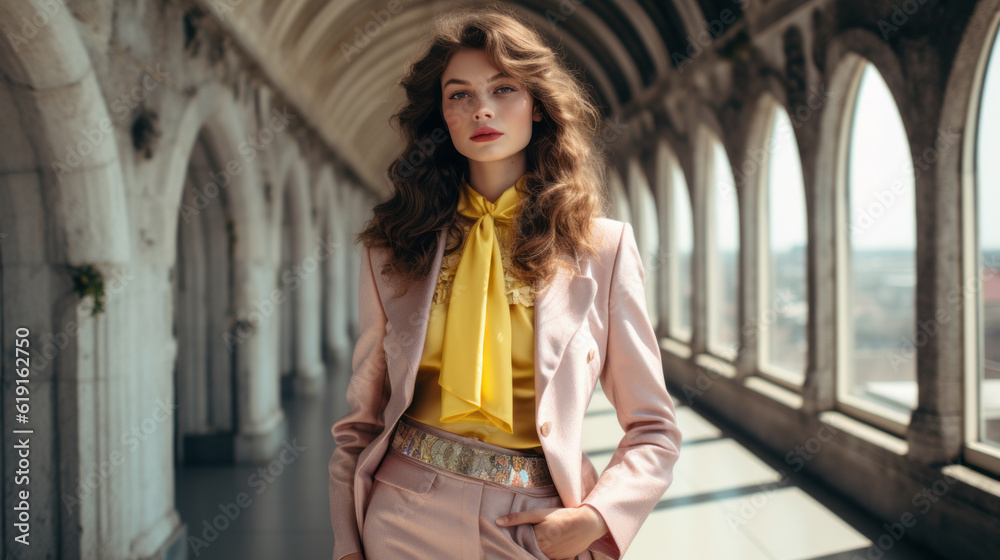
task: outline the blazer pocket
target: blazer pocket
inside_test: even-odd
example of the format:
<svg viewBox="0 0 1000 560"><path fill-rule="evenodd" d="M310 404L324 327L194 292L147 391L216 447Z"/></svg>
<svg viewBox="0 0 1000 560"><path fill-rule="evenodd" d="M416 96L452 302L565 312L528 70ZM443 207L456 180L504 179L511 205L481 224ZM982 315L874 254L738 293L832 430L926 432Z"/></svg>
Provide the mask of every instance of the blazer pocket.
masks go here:
<svg viewBox="0 0 1000 560"><path fill-rule="evenodd" d="M439 474L435 472L408 462L404 459L393 457L394 462L382 465L374 474L374 479L393 486L397 488L417 494L426 494Z"/></svg>

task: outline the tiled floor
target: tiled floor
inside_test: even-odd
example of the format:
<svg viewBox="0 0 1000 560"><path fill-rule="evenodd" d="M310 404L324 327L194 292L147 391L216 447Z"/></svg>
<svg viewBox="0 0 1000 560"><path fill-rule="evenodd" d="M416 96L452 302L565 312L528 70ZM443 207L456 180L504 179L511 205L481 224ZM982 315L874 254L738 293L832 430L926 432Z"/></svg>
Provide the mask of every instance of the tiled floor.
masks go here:
<svg viewBox="0 0 1000 560"><path fill-rule="evenodd" d="M772 457L765 461L750 450L756 448L752 443L736 439L675 398L678 421L684 435L681 458L675 466L674 481L634 540L626 556L631 560L689 559L722 560L874 560L937 559L906 542L896 542L887 550L869 547L883 532L881 524L805 478L774 467L778 463ZM587 421L591 423L584 449L600 471L605 467L623 433L616 421L612 404L598 391L590 405Z"/></svg>
<svg viewBox="0 0 1000 560"><path fill-rule="evenodd" d="M684 436L681 460L676 465L673 483L634 540L626 556L628 560L690 559L695 560L892 560L937 558L904 541L895 542L888 551L870 547L884 532L882 524L797 474L782 479L776 460L756 456L753 444L725 432L675 398L678 417ZM327 488L327 462L333 449L329 428L345 409L345 377L328 385L325 397L284 401L289 421L289 452L266 467L180 468L177 478L177 507L189 530L188 557L192 559L277 559L330 560L334 541L330 527ZM605 467L622 435L610 402L598 390L589 408L584 448L600 471Z"/></svg>

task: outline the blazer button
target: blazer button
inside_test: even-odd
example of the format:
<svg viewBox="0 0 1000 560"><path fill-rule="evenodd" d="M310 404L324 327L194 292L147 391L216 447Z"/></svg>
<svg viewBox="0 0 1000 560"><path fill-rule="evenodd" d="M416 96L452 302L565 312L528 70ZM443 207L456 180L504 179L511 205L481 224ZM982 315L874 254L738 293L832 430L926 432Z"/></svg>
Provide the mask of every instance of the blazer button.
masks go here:
<svg viewBox="0 0 1000 560"><path fill-rule="evenodd" d="M547 421L542 424L542 425L540 429L541 430L541 434L543 437L547 437L549 435L551 427L551 422Z"/></svg>
<svg viewBox="0 0 1000 560"><path fill-rule="evenodd" d="M588 363L592 361L595 355L595 350L592 348L588 351L587 360Z"/></svg>

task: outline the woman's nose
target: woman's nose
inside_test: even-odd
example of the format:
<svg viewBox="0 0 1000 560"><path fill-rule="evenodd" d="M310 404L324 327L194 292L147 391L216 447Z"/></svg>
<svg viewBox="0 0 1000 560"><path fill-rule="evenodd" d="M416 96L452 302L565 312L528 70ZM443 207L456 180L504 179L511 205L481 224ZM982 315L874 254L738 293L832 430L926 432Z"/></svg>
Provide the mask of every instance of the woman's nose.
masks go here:
<svg viewBox="0 0 1000 560"><path fill-rule="evenodd" d="M487 117L492 118L495 116L492 108L486 105L482 105L475 113L475 119L479 120Z"/></svg>

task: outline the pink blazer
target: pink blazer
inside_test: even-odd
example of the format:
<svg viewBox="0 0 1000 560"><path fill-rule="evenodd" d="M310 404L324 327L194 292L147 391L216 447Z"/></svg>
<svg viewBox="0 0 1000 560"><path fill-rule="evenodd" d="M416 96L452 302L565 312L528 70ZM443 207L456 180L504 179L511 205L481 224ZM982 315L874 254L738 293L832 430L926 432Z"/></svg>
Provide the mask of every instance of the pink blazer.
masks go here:
<svg viewBox="0 0 1000 560"><path fill-rule="evenodd" d="M578 262L581 272L573 278L562 268L547 287L535 295L535 359L536 427L547 462L564 507L594 506L601 514L611 530L578 556L582 560L593 560L596 553L618 559L623 556L640 527L672 482L674 464L678 460L682 436L675 420L674 403L665 386L659 345L647 313L644 288L645 275L631 224L600 217L593 222L604 234L597 259L584 254ZM334 423L332 431L336 446L329 463L331 517L335 540L333 560L363 549L361 538L374 473L388 447L391 430L411 401L437 275L433 273L400 296L376 273L387 258L386 249L364 249L362 260L359 295L361 330L353 355L353 374L346 393L350 411ZM600 475L582 450L583 420L598 380L614 407L624 434L606 469ZM440 266L446 238L441 230L432 272Z"/></svg>

